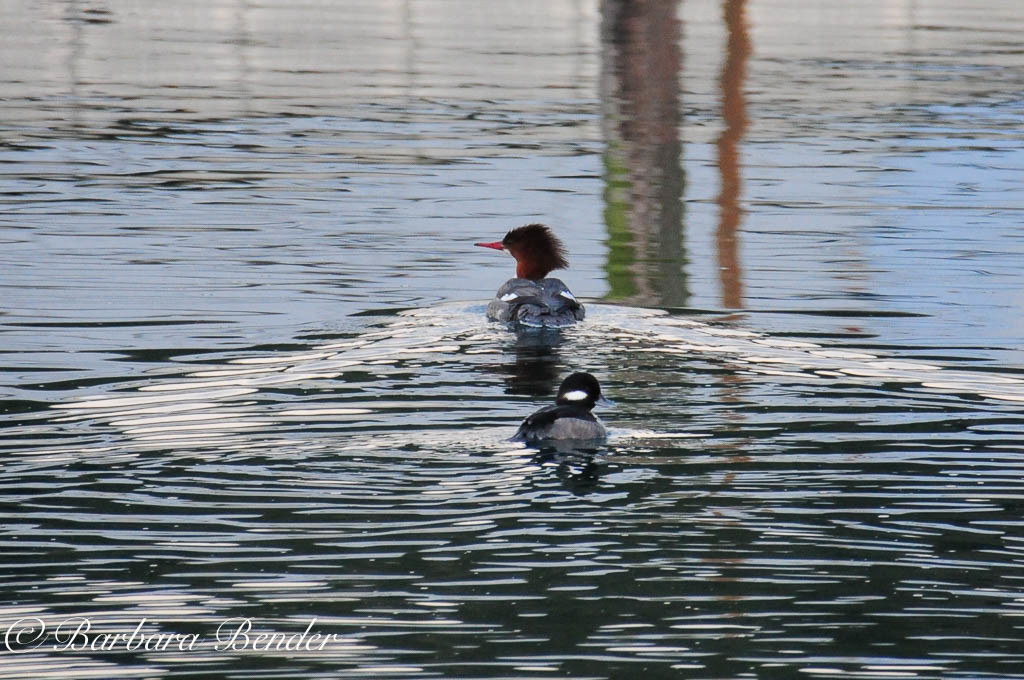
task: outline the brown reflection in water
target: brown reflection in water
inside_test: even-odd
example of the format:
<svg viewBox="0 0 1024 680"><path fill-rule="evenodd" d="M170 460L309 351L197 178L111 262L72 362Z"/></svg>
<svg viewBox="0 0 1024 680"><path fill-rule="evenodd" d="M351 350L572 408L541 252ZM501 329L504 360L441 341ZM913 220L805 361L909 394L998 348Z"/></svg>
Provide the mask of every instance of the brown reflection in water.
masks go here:
<svg viewBox="0 0 1024 680"><path fill-rule="evenodd" d="M745 403L748 384L748 379L740 373L743 367L726 362L724 366L729 372L723 375L716 391L718 398L718 403L723 407L720 411L722 421L721 425L726 428L731 425L746 422L747 416L738 408ZM735 439L729 438L718 442L714 441L709 442L707 446L708 450L715 450L729 456L731 462L739 464L749 462L750 458L742 453L746 446L752 444L754 440L749 437L742 437ZM731 478L727 475L727 482Z"/></svg>
<svg viewBox="0 0 1024 680"><path fill-rule="evenodd" d="M648 305L685 306L688 296L684 267L682 196L684 180L681 162L679 83L681 66L680 27L675 0L603 0L601 5L602 79L603 122L605 141L605 221L609 236L609 260L606 267L610 299Z"/></svg>
<svg viewBox="0 0 1024 680"><path fill-rule="evenodd" d="M717 199L720 210L720 219L716 237L723 306L729 308L743 308L742 274L738 251L738 231L742 213L739 203L742 186L737 148L747 128L746 106L743 91L747 61L751 50L745 16L745 0L723 0L723 16L728 32L726 60L720 77L722 96L722 111L725 127L717 142L718 162L721 181L721 191Z"/></svg>
<svg viewBox="0 0 1024 680"><path fill-rule="evenodd" d="M722 113L724 128L716 143L721 186L720 193L716 200L719 210L719 221L716 237L717 257L722 295L721 303L724 308L743 309L742 269L740 261L738 232L742 217L740 202L742 186L738 149L748 125L743 88L746 76L746 68L751 49L745 15L745 0L723 0L723 17L727 30L726 56L719 80L722 96ZM719 393L719 402L724 406L738 406L743 403L747 382L739 366L723 378ZM734 462L741 463L749 459L740 452L746 440L729 441L723 448L729 451ZM740 410L729 408L723 411L723 420L734 424L747 420L745 414ZM724 322L738 317L734 314L718 319Z"/></svg>

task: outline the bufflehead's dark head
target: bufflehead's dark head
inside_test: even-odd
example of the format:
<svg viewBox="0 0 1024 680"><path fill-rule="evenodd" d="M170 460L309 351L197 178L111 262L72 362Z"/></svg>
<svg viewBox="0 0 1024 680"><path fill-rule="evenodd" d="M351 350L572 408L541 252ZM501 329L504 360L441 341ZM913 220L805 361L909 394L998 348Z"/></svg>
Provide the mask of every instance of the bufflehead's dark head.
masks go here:
<svg viewBox="0 0 1024 680"><path fill-rule="evenodd" d="M577 406L589 410L602 399L600 386L598 381L593 375L583 372L576 372L567 377L560 386L556 404Z"/></svg>
<svg viewBox="0 0 1024 680"><path fill-rule="evenodd" d="M544 224L530 224L510 230L500 242L486 243L476 243L475 245L506 251L517 260L517 277L535 280L544 279L552 270L568 268L568 263L562 242Z"/></svg>

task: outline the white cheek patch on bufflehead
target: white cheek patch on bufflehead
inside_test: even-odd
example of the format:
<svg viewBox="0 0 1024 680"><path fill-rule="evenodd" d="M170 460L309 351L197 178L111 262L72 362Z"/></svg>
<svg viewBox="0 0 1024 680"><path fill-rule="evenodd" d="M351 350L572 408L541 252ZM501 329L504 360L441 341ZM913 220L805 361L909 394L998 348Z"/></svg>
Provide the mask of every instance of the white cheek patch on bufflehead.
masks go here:
<svg viewBox="0 0 1024 680"><path fill-rule="evenodd" d="M577 300L574 295L570 292L565 290L559 292L559 294L564 297L570 300L575 302Z"/></svg>
<svg viewBox="0 0 1024 680"><path fill-rule="evenodd" d="M562 395L562 399L569 401L580 401L588 399L588 394L582 390L574 390Z"/></svg>
<svg viewBox="0 0 1024 680"><path fill-rule="evenodd" d="M513 292L511 292L504 295L499 299L504 302L508 302L516 299L520 296Z"/></svg>

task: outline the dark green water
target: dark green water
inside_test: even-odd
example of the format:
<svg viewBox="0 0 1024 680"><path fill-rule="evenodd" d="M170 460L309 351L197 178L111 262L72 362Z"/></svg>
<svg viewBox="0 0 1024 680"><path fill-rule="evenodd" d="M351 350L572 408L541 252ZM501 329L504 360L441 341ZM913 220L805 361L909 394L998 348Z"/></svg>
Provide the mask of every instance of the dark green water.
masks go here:
<svg viewBox="0 0 1024 680"><path fill-rule="evenodd" d="M1021 279L1024 150L1020 7L1004 0L957 4L742 2L348 3L18 2L0 7L0 489L0 678L338 678L1024 678L1024 369ZM471 245L533 220L549 223L568 243L572 268L560 275L588 304L588 321L555 337L520 337L484 322L483 304L511 271L509 259ZM618 405L601 411L612 437L597 450L541 451L505 441L525 415L548 402L564 374L591 370Z"/></svg>

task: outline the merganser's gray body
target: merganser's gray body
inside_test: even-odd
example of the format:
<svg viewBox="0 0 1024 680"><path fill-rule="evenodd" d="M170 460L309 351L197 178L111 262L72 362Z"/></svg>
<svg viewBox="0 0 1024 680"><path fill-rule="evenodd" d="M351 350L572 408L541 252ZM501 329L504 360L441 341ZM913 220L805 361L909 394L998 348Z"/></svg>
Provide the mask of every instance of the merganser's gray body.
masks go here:
<svg viewBox="0 0 1024 680"><path fill-rule="evenodd" d="M584 308L561 280L556 278L545 278L537 281L524 278L514 278L505 282L498 290L495 298L487 305L487 318L491 320L537 328L564 328L584 319L585 314Z"/></svg>

